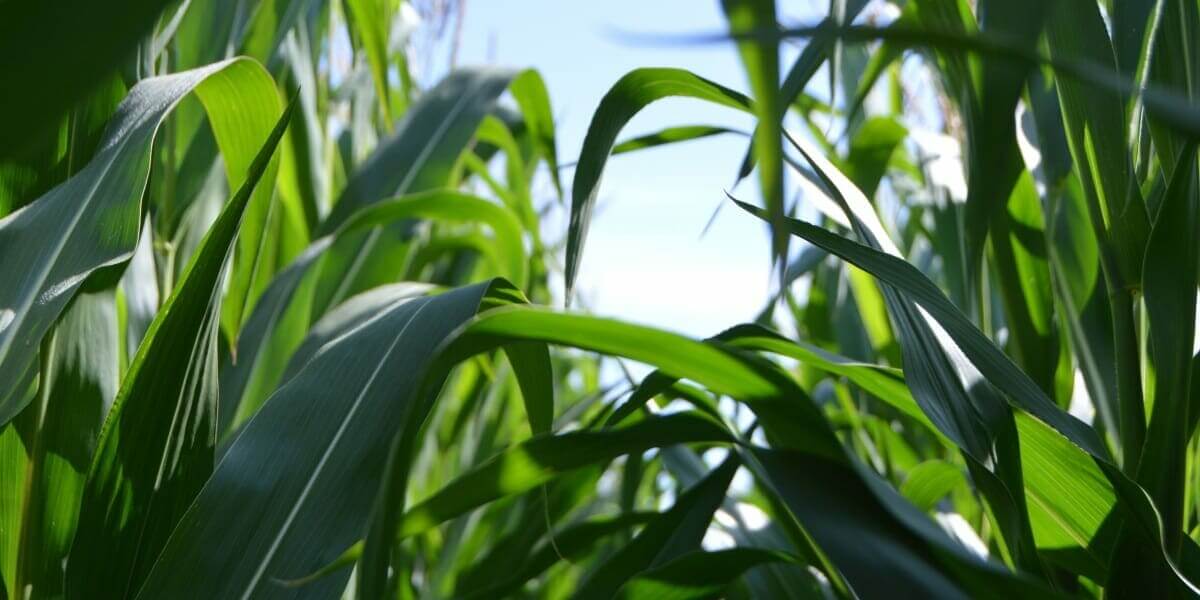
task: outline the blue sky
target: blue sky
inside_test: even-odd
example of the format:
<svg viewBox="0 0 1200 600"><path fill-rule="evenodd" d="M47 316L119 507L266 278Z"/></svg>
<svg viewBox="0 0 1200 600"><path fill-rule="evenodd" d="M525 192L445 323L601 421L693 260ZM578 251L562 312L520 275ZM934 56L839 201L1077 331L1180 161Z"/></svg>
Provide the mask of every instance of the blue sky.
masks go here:
<svg viewBox="0 0 1200 600"><path fill-rule="evenodd" d="M703 337L756 316L769 290L769 255L766 235L757 220L727 207L705 237L699 237L706 221L732 181L747 142L739 137L724 136L614 157L606 168L579 279L583 299L592 311ZM736 50L731 45L691 46L643 46L621 39L616 32L714 32L725 28L718 1L668 0L569 2L546 0L468 0L458 58L460 64L494 63L512 67L536 67L547 81L558 126L560 160L575 161L592 114L605 91L626 72L644 66L682 67L737 89L746 89ZM714 124L749 130L753 122L748 116L693 100L668 99L652 105L631 121L621 139L675 125ZM740 195L757 200L755 186L743 184ZM825 9L821 6L789 17L811 18Z"/></svg>

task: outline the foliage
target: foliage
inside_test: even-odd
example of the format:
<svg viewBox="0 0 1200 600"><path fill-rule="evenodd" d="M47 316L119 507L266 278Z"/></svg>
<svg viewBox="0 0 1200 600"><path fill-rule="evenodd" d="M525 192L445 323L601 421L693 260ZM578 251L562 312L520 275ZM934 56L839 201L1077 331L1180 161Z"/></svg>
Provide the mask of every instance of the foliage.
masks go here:
<svg viewBox="0 0 1200 600"><path fill-rule="evenodd" d="M682 69L644 68L627 73L599 101L576 162L559 164L553 104L537 71L455 67L438 79L417 66L437 39L412 21L439 32L449 17L442 3L182 0L138 3L101 28L93 6L70 2L57 11L0 3L0 253L0 598L577 598L1184 597L1200 593L1200 378L1194 378L1200 218L1196 139L1200 132L1200 5L1194 0L905 0L835 0L820 24L785 27L772 0L722 0L730 28L671 41L727 44L741 56L748 91ZM731 133L745 137L746 155L729 160L743 186L731 191L732 218L763 220L780 280L758 319L700 339L557 307L571 302L606 162L624 154ZM752 133L717 124L678 124L638 137L623 130L644 107L667 98L715 104L756 118ZM351 64L336 63L339 43L353 49ZM557 211L570 211L565 231L553 226Z"/></svg>

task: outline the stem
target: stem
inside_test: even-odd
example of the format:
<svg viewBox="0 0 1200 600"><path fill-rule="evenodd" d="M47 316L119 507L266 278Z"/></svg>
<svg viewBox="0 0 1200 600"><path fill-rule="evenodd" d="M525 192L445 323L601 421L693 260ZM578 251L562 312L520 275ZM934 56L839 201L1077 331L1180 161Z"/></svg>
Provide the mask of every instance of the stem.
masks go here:
<svg viewBox="0 0 1200 600"><path fill-rule="evenodd" d="M1131 291L1118 289L1110 291L1110 302L1113 320L1117 392L1123 470L1131 477L1135 476L1145 437L1145 414L1142 395L1141 369L1137 333L1133 312L1133 296Z"/></svg>

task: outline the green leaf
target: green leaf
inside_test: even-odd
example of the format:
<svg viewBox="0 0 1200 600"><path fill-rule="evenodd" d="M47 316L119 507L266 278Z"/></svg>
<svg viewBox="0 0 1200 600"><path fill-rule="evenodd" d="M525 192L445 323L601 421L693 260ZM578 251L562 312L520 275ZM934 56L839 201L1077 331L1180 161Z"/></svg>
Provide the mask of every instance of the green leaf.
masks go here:
<svg viewBox="0 0 1200 600"><path fill-rule="evenodd" d="M1193 140L1180 153L1148 242L1143 270L1146 313L1149 320L1154 382L1153 391L1154 402L1146 441L1137 470L1137 480L1148 492L1162 519L1164 549L1176 560L1182 559L1182 546L1188 521L1185 497L1190 440L1192 436L1189 417L1197 287L1200 283L1200 246L1195 232L1200 228L1200 190L1197 186L1196 144ZM1149 590L1161 597L1183 597L1185 593L1176 582L1172 582L1162 566L1145 555L1139 533L1135 530L1122 532L1113 561L1109 587L1115 591Z"/></svg>
<svg viewBox="0 0 1200 600"><path fill-rule="evenodd" d="M317 232L319 236L333 232L361 208L386 198L444 187L448 184L455 160L465 147L484 116L490 112L496 100L518 74L510 70L480 68L455 71L421 95L421 100L411 106L389 137L383 140L352 177L334 207Z"/></svg>
<svg viewBox="0 0 1200 600"><path fill-rule="evenodd" d="M720 597L724 589L750 569L773 562L789 562L793 559L785 553L755 548L737 548L711 552L698 551L688 554L656 568L640 573L621 588L615 597L624 599L665 600L700 600Z"/></svg>
<svg viewBox="0 0 1200 600"><path fill-rule="evenodd" d="M829 460L801 452L754 448L752 470L785 504L837 566L859 597L887 597L898 589L923 597L969 598L1054 597L1050 591L1019 574L1013 574L998 564L979 558L941 531L922 513L904 501L895 490L878 478L860 477L864 468L848 469Z"/></svg>
<svg viewBox="0 0 1200 600"><path fill-rule="evenodd" d="M667 127L653 133L635 137L618 143L613 148L611 154L616 155L669 144L700 139L725 134L737 134L745 136L745 132L724 127L703 125L692 125L688 126Z"/></svg>
<svg viewBox="0 0 1200 600"><path fill-rule="evenodd" d="M941 460L931 459L920 464L908 473L907 477L899 490L901 494L920 510L927 511L931 510L939 501L956 487L965 483L965 479L961 470L957 467Z"/></svg>
<svg viewBox="0 0 1200 600"><path fill-rule="evenodd" d="M491 586L467 591L463 598L471 600L480 600L509 596L528 581L536 577L564 558L568 560L582 559L586 551L605 538L646 523L657 517L659 513L626 513L617 516L592 519L549 533L548 540L526 557L517 557L521 564L513 576Z"/></svg>
<svg viewBox="0 0 1200 600"><path fill-rule="evenodd" d="M362 535L384 466L390 439L399 429L438 346L457 326L474 316L482 301L503 291L500 285L484 283L414 300L404 293L384 308L368 302L360 319L351 319L249 420L224 454L221 462L182 518L141 589L139 598L156 598L186 596L225 597L288 595L275 581L298 578L327 565ZM306 587L305 594L333 595L345 588L345 577L337 574ZM177 576L186 569L188 579ZM245 549L229 553L229 547Z"/></svg>
<svg viewBox="0 0 1200 600"><path fill-rule="evenodd" d="M19 381L32 366L32 352L85 280L100 268L125 262L132 255L137 243L142 213L141 201L150 167L150 150L160 123L182 97L195 89L202 103L212 108L212 126L221 128L222 152L232 156L245 156L241 148L260 145L268 130L256 130L239 123L234 115L218 114L229 106L214 100L237 90L269 86L274 94L270 79L258 64L246 59L235 59L199 69L147 80L125 100L109 127L94 159L80 172L27 207L0 220L0 253L7 258L0 267L0 278L23 283L0 288L0 380ZM23 400L12 395L14 387L0 391L0 423L6 423L23 408ZM245 173L249 164L229 167L229 173Z"/></svg>
<svg viewBox="0 0 1200 600"><path fill-rule="evenodd" d="M520 386L530 428L535 435L551 432L555 413L553 373L549 352L544 344L530 343L519 343L506 346L505 350Z"/></svg>
<svg viewBox="0 0 1200 600"><path fill-rule="evenodd" d="M917 402L935 425L962 450L998 525L1008 556L1024 570L1041 573L1022 493L1023 486L1016 432L1011 411L997 391L987 385L976 385L979 375L957 346L944 340L940 325L916 307L912 300L884 285L884 301L895 325L906 369L906 379ZM906 265L869 202L859 189L812 147L788 137L812 166L860 238L874 251ZM795 235L797 221L786 218L785 223ZM762 211L749 209L761 218Z"/></svg>
<svg viewBox="0 0 1200 600"><path fill-rule="evenodd" d="M661 417L651 417L626 427L595 432L585 431L536 436L509 449L449 483L431 497L419 502L405 513L397 530L400 539L412 536L494 500L532 490L565 472L595 464L608 462L619 456L675 444L695 442L727 442L731 440L725 428L706 417L685 413Z"/></svg>
<svg viewBox="0 0 1200 600"><path fill-rule="evenodd" d="M735 91L681 69L655 68L642 68L629 72L610 88L594 113L577 162L572 188L571 218L568 230L565 273L566 297L571 298L591 217L598 192L601 175L620 131L629 120L649 104L667 97L690 97L748 112L753 112L750 99Z"/></svg>
<svg viewBox="0 0 1200 600"><path fill-rule="evenodd" d="M1019 269L1011 252L996 249L997 240L1003 243L1006 231L996 229L995 224L1004 224L1005 206L1011 211L1012 197L1024 170L1017 144L1014 113L1032 65L1026 61L996 54L977 55L970 80L960 80L960 110L966 114L968 143L966 221L968 272L977 281L986 235L991 235L995 262L1001 269L1000 283L1014 295L1022 280L1016 275L1003 276L1006 269ZM1026 47L1035 45L1041 35L1050 4L1034 0L981 0L977 8L980 32L1017 46ZM1017 342L1028 357L1025 366L1041 366L1047 357L1038 355L1045 343L1025 331L1018 331ZM1028 314L1029 306L1011 301L1005 304L1010 321L1040 318L1040 313Z"/></svg>
<svg viewBox="0 0 1200 600"><path fill-rule="evenodd" d="M1159 2L1154 12L1152 26L1148 33L1151 39L1146 42L1143 50L1140 38L1138 48L1142 56L1139 62L1140 76L1147 84L1174 91L1186 97L1193 103L1200 94L1200 52L1195 45L1200 31L1200 8L1194 2L1178 1ZM1147 117L1159 164L1168 178L1173 177L1173 169L1181 157L1188 138L1152 111ZM1149 11L1148 2L1130 2L1134 7L1132 17L1145 17ZM1122 69L1128 70L1127 65L1121 64ZM1144 20L1140 25L1146 27Z"/></svg>
<svg viewBox="0 0 1200 600"><path fill-rule="evenodd" d="M116 393L118 381L118 324L113 290L79 293L44 342L38 397L0 435L0 461L0 495L13 500L0 503L0 568L9 597L62 597L65 561L74 536L85 479L101 426Z"/></svg>
<svg viewBox="0 0 1200 600"><path fill-rule="evenodd" d="M911 265L901 259L848 240L802 221L788 220L787 224L793 233L856 265L899 291L916 303L943 326L949 336L988 381L1004 393L1013 406L1025 410L1089 455L1112 485L1120 501L1118 505L1131 519L1130 523L1154 542L1175 577L1181 584L1190 585L1163 545L1163 531L1159 515L1146 493L1118 469L1095 431L1057 407L1033 381L1022 372L951 303L932 282ZM760 210L743 204L747 210L763 215Z"/></svg>
<svg viewBox="0 0 1200 600"><path fill-rule="evenodd" d="M1200 228L1200 190L1197 186L1196 142L1184 146L1149 238L1144 268L1144 298L1150 329L1154 370L1154 401L1146 444L1138 471L1138 480L1144 484L1162 514L1170 545L1176 545L1186 523L1183 505L1187 445L1191 437L1188 419L1197 287L1200 283L1200 245L1196 233Z"/></svg>
<svg viewBox="0 0 1200 600"><path fill-rule="evenodd" d="M214 223L173 292L153 322L130 367L103 428L84 491L77 532L67 573L67 591L74 598L98 593L113 598L133 598L182 513L211 473L216 439L217 393L216 366L220 281L254 189L266 171L291 116L290 107L278 121L247 171L246 179Z"/></svg>
<svg viewBox="0 0 1200 600"><path fill-rule="evenodd" d="M560 198L562 193L559 171L555 124L547 90L541 75L536 70L526 70L515 77L509 86L510 92L520 108L524 118L524 122L540 153L546 161L551 179Z"/></svg>
<svg viewBox="0 0 1200 600"><path fill-rule="evenodd" d="M112 76L105 79L69 110L65 117L59 120L56 129L38 137L34 142L11 156L0 156L0 216L4 216L36 199L80 170L95 153L107 124L127 91L119 77Z"/></svg>
<svg viewBox="0 0 1200 600"><path fill-rule="evenodd" d="M339 239L348 238L382 225L417 218L450 223L483 223L492 230L497 253L504 261L504 274L520 284L526 281L526 261L521 234L521 226L511 211L495 203L467 194L450 190L435 190L377 202L362 209L332 233L316 240L271 283L263 297L263 306L252 313L238 342L235 359L222 373L223 431L238 425L254 413L282 379L287 362L307 331L313 281L309 271Z"/></svg>
<svg viewBox="0 0 1200 600"><path fill-rule="evenodd" d="M348 28L359 45L364 48L371 73L376 97L383 115L385 130L392 126L391 103L389 97L390 86L388 80L388 35L392 20L389 8L393 3L382 0L345 0L346 14L348 18Z"/></svg>
<svg viewBox="0 0 1200 600"><path fill-rule="evenodd" d="M946 552L946 559L974 573L975 568L987 576L980 579L964 573L955 580L977 593L996 586L1028 592L1042 589L1012 575L997 565L978 561L931 524L925 516L904 502L886 483L847 456L841 444L811 401L796 401L806 396L802 390L772 367L753 356L722 345L698 343L676 335L615 321L515 306L489 311L473 322L456 343L464 348L447 347L448 356L463 356L517 340L538 341L622 356L651 364L670 376L690 379L715 392L743 401L757 414L769 441L790 448L781 477L797 473L795 465L821 465L820 469L798 471L811 478L800 489L824 489L830 480L853 482L851 498L833 499L819 509L796 514L806 530L832 524L831 516L844 515L846 519L872 528L885 521L886 535L918 540ZM893 574L893 583L924 575L907 552ZM863 551L858 537L839 535L817 540L824 551L827 543L853 546L855 553ZM794 543L807 544L805 534L794 526L789 535ZM845 554L839 558L873 566L875 561ZM863 499L868 509L847 511L841 510ZM865 581L878 580L877 572L856 571ZM851 563L834 562L844 574ZM786 514L778 517L785 523L791 522ZM749 464L762 478L763 470ZM912 549L905 541L896 547Z"/></svg>
<svg viewBox="0 0 1200 600"><path fill-rule="evenodd" d="M1133 167L1126 142L1129 138L1124 102L1115 91L1098 87L1067 77L1059 77L1057 86L1071 154L1079 171L1093 220L1103 223L1106 235L1100 233L1101 245L1112 244L1115 248L1115 264L1106 265L1106 273L1112 289L1138 285L1141 281L1140 271L1149 224L1146 208L1134 180ZM1097 3L1085 0L1067 0L1053 5L1048 22L1047 43L1052 58L1061 61L1087 61L1109 72L1115 71L1116 66L1112 48Z"/></svg>
<svg viewBox="0 0 1200 600"><path fill-rule="evenodd" d="M785 108L777 91L779 87L779 40L771 35L754 39L739 40L738 47L754 99L754 109L758 122L752 142L760 176L759 183L767 210L772 216L771 224L772 238L771 245L773 262L779 262L781 277L787 260L789 235L783 230L781 220L786 211L784 204L784 181L782 137L782 124ZM775 0L722 0L721 4L732 31L773 31L778 29Z"/></svg>
<svg viewBox="0 0 1200 600"><path fill-rule="evenodd" d="M1112 547L1100 530L1114 508L1116 497L1112 485L1091 457L1077 446L1042 422L1024 413L1018 413L1016 419L1021 445L1021 457L1026 486L1025 492L1036 542L1049 561L1053 562L1066 552L1082 554L1083 560L1072 562L1069 567L1102 582L1108 569L1107 560Z"/></svg>
<svg viewBox="0 0 1200 600"><path fill-rule="evenodd" d="M779 91L779 102L781 107L787 107L796 103L811 80L816 74L821 65L829 59L839 47L837 38L829 36L821 36L810 39L785 76ZM832 14L821 21L818 27L836 26L854 21L867 4L867 0L845 0L840 3L843 10L841 15ZM754 167L755 159L753 143L746 153L739 171L739 180L748 176ZM831 4L831 10L836 6Z"/></svg>
<svg viewBox="0 0 1200 600"><path fill-rule="evenodd" d="M362 208L387 198L450 186L455 163L486 115L492 111L497 99L518 74L508 70L479 68L455 71L424 93L407 111L390 137L383 141L353 174L329 215L314 232L319 238L335 231ZM386 228L377 228L341 237L323 261L322 274L315 293L313 314L317 317L346 298L376 285L394 281L397 257L404 254L408 227L401 223Z"/></svg>
<svg viewBox="0 0 1200 600"><path fill-rule="evenodd" d="M622 596L617 592L636 574L661 565L690 552L696 551L740 464L736 453L731 453L727 459L703 479L680 494L671 509L660 515L646 525L631 542L625 545L612 557L598 567L581 585L575 596L581 599L604 599Z"/></svg>

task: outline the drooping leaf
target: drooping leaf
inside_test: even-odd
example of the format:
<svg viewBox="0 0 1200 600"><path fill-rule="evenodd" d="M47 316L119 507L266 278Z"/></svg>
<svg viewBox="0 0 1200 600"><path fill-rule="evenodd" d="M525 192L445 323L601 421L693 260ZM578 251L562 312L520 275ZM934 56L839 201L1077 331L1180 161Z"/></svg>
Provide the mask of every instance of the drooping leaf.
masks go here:
<svg viewBox="0 0 1200 600"><path fill-rule="evenodd" d="M648 105L666 97L690 97L748 112L753 111L750 99L735 91L681 69L643 68L629 72L610 88L594 114L581 150L572 186L571 217L567 237L565 276L567 299L571 297L577 275L591 216L597 196L602 172L620 131L630 119Z"/></svg>

